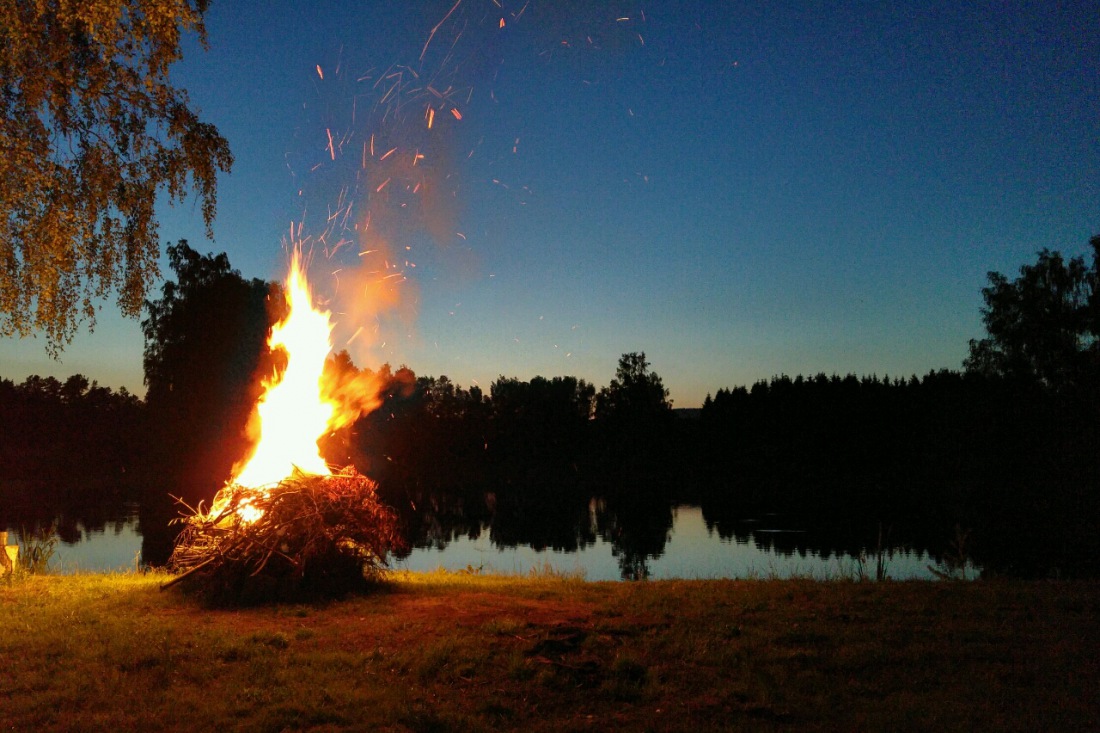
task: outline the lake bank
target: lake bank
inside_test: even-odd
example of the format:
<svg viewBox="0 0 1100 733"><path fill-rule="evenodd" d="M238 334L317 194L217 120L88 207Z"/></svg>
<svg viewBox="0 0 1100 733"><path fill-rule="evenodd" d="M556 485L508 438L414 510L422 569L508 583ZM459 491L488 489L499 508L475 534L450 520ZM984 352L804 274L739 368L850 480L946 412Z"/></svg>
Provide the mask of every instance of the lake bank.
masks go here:
<svg viewBox="0 0 1100 733"><path fill-rule="evenodd" d="M870 583L794 581L657 581L641 583L590 583L563 576L523 577L401 573L374 594L325 604L210 611L175 591L161 592L157 575L31 577L0 584L0 644L8 682L0 692L0 727L20 729L271 730L314 728L325 730L720 730L1095 729L1100 721L1100 584L1089 582Z"/></svg>

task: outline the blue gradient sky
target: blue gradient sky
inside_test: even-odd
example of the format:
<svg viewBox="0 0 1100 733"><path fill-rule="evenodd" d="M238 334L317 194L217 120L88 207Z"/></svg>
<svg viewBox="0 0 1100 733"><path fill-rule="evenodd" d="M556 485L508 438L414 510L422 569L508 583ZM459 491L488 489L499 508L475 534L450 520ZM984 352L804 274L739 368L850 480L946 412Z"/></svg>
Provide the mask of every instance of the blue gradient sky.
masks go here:
<svg viewBox="0 0 1100 733"><path fill-rule="evenodd" d="M784 373L922 374L933 368L959 368L970 338L980 337L981 292L989 269L1013 274L1043 247L1081 255L1100 228L1100 3L959 3L513 2L482 0L404 3L220 1L208 12L209 52L189 40L173 78L229 141L237 163L221 180L214 242L206 241L194 199L160 210L163 242L186 238L199 251L225 252L244 276L282 279L286 268L286 231L293 220L315 241L341 188L347 185L354 213L390 223L390 247L407 261L400 310L340 321L337 349L361 326L365 331L348 346L358 364L373 367L384 361L486 388L497 376L573 375L607 385L623 352L644 350L678 407L699 406L707 393ZM28 374L83 375L141 393L141 329L106 305L95 333L79 335L57 364L46 357L41 339L0 340L0 376L21 380ZM445 205L374 193L374 182L355 187L362 142L383 125L409 145L424 143ZM381 99L397 63L452 86L461 121L441 108L430 136L412 74L394 97ZM357 267L359 242L330 258L318 247L311 272L318 296L346 313L334 271ZM333 162L325 129L347 143Z"/></svg>

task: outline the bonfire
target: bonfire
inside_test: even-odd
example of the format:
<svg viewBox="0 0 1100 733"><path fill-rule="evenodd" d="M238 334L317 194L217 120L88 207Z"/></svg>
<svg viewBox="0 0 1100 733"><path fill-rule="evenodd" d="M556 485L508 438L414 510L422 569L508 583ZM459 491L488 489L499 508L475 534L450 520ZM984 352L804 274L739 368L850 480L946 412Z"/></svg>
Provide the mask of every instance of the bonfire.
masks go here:
<svg viewBox="0 0 1100 733"><path fill-rule="evenodd" d="M374 383L329 385L324 377L324 361L331 348L329 313L315 309L296 251L286 285L288 316L272 330L269 347L286 352L286 367L265 382L265 392L256 407L254 450L215 497L208 511L200 506L176 521L184 525L168 564L178 575L162 587L185 583L216 599L228 601L283 598L304 593L330 594L353 590L376 578L385 566L388 552L401 546L395 512L379 501L376 484L350 466L332 474L316 446L319 436L353 421L358 415L377 406L377 389Z"/></svg>
<svg viewBox="0 0 1100 733"><path fill-rule="evenodd" d="M387 552L400 546L395 512L378 500L376 484L350 467L330 476L296 472L272 487L254 488L231 484L220 490L209 513L200 507L177 521L184 525L169 561L169 569L180 574L166 583L165 587L184 581L210 597L227 600L277 598L306 594L331 594L359 589L378 577L387 564Z"/></svg>

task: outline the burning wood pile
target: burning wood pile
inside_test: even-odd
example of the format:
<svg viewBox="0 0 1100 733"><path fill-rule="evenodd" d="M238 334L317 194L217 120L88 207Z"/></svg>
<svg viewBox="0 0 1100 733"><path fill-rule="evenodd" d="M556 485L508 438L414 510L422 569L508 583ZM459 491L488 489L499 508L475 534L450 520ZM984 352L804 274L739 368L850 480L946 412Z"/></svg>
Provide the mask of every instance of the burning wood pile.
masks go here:
<svg viewBox="0 0 1100 733"><path fill-rule="evenodd" d="M269 349L285 354L285 365L263 381L265 390L258 402L250 433L257 441L248 459L234 469L233 477L216 496L208 513L200 508L177 521L185 525L167 565L179 574L161 587L183 584L195 587L211 601L231 603L281 599L305 595L332 595L361 588L384 569L388 552L401 547L395 511L378 501L377 484L348 467L332 475L318 449L317 438L354 421L359 415L377 406L378 384L370 378L333 383L325 369L327 354L332 350L330 313L314 308L299 253L295 248L285 288L287 316L270 330Z"/></svg>
<svg viewBox="0 0 1100 733"><path fill-rule="evenodd" d="M401 546L395 512L378 500L375 483L350 467L330 476L297 472L277 484L259 489L230 484L219 492L208 514L200 508L176 521L185 524L169 561L169 569L180 574L161 586L165 588L179 583L195 588L210 600L228 602L269 600L300 596L338 594L363 588L384 570L388 552Z"/></svg>

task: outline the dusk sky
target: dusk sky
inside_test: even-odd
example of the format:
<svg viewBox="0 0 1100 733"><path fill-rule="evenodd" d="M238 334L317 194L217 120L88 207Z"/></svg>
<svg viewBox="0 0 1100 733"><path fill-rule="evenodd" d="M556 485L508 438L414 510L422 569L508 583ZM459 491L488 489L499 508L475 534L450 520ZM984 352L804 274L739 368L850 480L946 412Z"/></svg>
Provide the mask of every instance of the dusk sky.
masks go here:
<svg viewBox="0 0 1100 733"><path fill-rule="evenodd" d="M186 238L199 252L224 252L244 277L283 279L291 222L314 252L310 274L318 297L337 313L336 348L348 348L359 367L389 364L487 389L498 376L573 375L604 387L623 352L644 351L678 407L698 407L706 394L781 374L850 373L897 377L962 366L969 338L981 338L981 291L989 269L1014 275L1044 247L1079 256L1100 228L1100 2L1054 2L573 2L494 0L308 3L214 0L207 16L209 51L189 38L172 78L228 140L237 161L220 179L215 241L205 239L196 197L159 209L163 244ZM56 363L46 356L43 338L0 339L0 376L20 382L29 374L84 375L106 386L143 393L140 323L123 320L108 300L93 335L83 331ZM356 283L385 275L401 303L383 312L353 308L346 296Z"/></svg>

